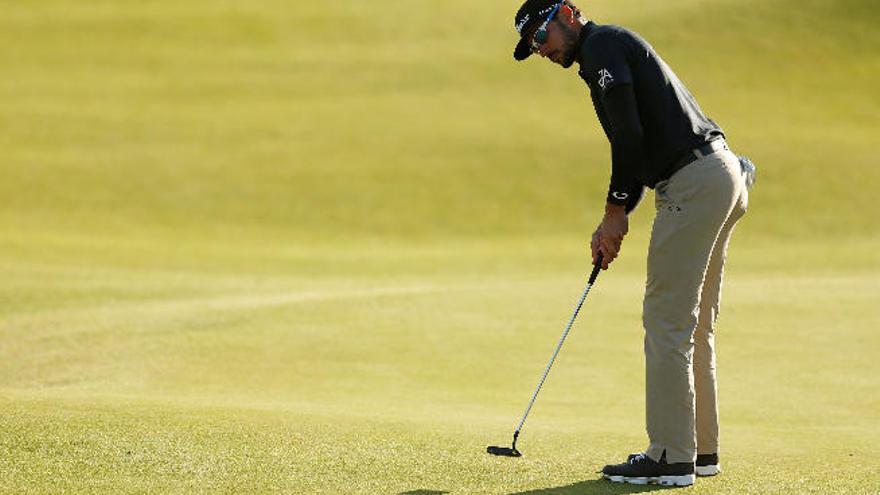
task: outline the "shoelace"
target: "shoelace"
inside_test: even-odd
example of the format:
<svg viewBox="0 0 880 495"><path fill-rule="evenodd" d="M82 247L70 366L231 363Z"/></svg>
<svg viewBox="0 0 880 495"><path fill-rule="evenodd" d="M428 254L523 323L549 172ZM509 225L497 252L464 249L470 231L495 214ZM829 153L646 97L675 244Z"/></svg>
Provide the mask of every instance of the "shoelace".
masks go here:
<svg viewBox="0 0 880 495"><path fill-rule="evenodd" d="M644 460L649 459L645 453L639 453L630 459L629 464L634 465L641 462L646 461Z"/></svg>

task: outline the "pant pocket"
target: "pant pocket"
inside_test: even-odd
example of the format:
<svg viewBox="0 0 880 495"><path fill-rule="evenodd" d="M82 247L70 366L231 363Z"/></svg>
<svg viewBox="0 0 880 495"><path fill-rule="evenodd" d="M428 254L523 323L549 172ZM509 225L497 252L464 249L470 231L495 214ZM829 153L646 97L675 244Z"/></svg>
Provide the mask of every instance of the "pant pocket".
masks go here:
<svg viewBox="0 0 880 495"><path fill-rule="evenodd" d="M655 206L659 211L665 203L669 201L668 189L669 185L669 181L668 179L657 183L654 188L655 196Z"/></svg>

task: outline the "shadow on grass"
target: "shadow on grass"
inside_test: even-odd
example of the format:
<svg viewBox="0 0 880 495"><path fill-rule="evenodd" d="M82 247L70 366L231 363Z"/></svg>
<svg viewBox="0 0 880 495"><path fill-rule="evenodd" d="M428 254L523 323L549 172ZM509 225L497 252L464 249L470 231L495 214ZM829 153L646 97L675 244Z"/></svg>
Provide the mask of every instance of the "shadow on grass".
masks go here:
<svg viewBox="0 0 880 495"><path fill-rule="evenodd" d="M613 483L603 479L597 479L593 480L588 480L564 486L551 488L537 489L524 492L511 493L510 495L612 495L636 493L648 492L658 490L669 490L674 488L655 485L639 485L619 483Z"/></svg>
<svg viewBox="0 0 880 495"><path fill-rule="evenodd" d="M415 490L411 491L403 492L397 495L443 495L449 493L445 491L425 490Z"/></svg>

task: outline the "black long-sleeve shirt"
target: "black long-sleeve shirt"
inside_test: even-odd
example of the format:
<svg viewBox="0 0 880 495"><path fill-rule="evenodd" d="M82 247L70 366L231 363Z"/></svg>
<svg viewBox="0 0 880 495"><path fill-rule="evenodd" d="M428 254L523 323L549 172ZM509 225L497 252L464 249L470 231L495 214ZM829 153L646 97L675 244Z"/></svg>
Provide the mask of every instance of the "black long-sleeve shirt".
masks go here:
<svg viewBox="0 0 880 495"><path fill-rule="evenodd" d="M689 151L723 135L721 128L705 115L684 85L647 42L635 33L620 27L589 22L582 29L580 36L580 49L577 59L580 64L579 74L587 83L598 118L611 145L612 170L607 199L609 203L634 207L633 200L641 195L644 186L652 188L660 181L668 178L673 166Z"/></svg>
<svg viewBox="0 0 880 495"><path fill-rule="evenodd" d="M634 93L631 85L619 86L608 92L598 101L593 100L598 117L611 145L612 171L607 200L614 204L627 204L627 212L635 208L643 193L644 185L637 179L636 172L647 168L644 146L644 133L640 120Z"/></svg>

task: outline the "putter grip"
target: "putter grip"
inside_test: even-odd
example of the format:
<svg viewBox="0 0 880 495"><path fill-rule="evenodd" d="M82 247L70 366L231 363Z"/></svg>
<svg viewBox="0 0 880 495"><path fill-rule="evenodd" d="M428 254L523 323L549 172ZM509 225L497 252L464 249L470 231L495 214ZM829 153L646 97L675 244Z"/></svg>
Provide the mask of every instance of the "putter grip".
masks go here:
<svg viewBox="0 0 880 495"><path fill-rule="evenodd" d="M589 278L589 284L592 285L596 280L602 265L603 257L601 253L599 253L591 274Z"/></svg>

